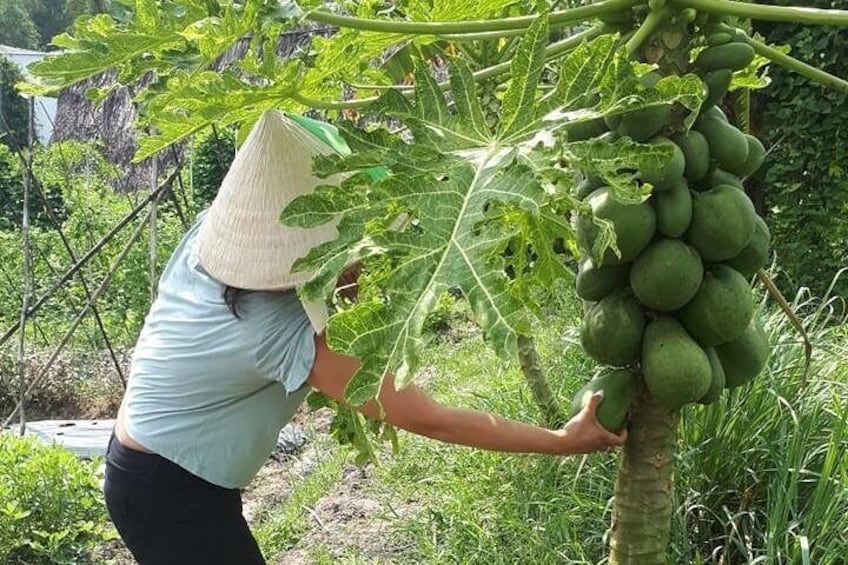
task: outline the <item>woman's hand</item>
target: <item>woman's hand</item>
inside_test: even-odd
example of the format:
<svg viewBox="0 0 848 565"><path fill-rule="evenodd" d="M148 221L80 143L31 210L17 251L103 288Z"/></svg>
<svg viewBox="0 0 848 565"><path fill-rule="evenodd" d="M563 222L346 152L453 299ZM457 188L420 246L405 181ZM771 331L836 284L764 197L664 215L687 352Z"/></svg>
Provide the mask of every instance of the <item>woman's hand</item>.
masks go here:
<svg viewBox="0 0 848 565"><path fill-rule="evenodd" d="M603 398L603 392L596 392L584 408L562 428L556 432L559 436L561 441L561 454L583 454L601 451L610 451L624 444L627 438L627 429L623 430L620 435L616 435L603 428L596 418L596 410Z"/></svg>

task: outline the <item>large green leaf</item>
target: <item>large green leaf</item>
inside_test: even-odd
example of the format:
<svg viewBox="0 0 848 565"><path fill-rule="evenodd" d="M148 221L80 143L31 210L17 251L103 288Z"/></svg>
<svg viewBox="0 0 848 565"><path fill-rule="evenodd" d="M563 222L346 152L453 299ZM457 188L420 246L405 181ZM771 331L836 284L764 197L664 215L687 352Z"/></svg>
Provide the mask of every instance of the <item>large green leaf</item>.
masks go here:
<svg viewBox="0 0 848 565"><path fill-rule="evenodd" d="M294 267L314 274L300 292L310 299L328 296L345 265L360 261L368 274L361 281L360 301L330 318L328 336L331 347L361 359L363 365L346 392L350 401L360 404L377 394L386 372L395 372L399 387L410 381L419 362L424 320L444 291L459 288L490 345L502 356L514 356L518 335L528 335L533 314L557 280L571 276L565 263L576 246L568 216L579 204L568 192L577 168L596 172L616 182L623 199L645 198L631 171L649 164L655 165L671 157L665 149L621 140L613 144L598 140L568 144L566 131L575 115L563 109L543 115L544 105L537 100L538 74L528 76L525 70L542 67L544 52L537 47L546 27L543 21L518 47L527 64L513 67L510 79L516 98L508 112L512 120L493 133L485 126L471 74L461 60L453 61L448 98L427 70L420 68L415 73L415 95L410 99L390 90L382 98L378 109L403 127L392 134L384 129L365 131L348 124L340 128L353 153L317 158L316 173L325 177L341 173L348 175L340 185L327 185L294 201L282 214L283 223L307 228L338 219L339 238L314 249ZM587 65L592 56L611 62L595 79L582 81L596 91L619 96L594 109L582 110L597 115L640 104L622 100L636 95L639 82L630 64L619 55L617 38L605 37L585 46L567 65ZM678 102L690 93L660 91L644 104ZM392 174L378 181L361 171L382 165ZM612 84L612 77L624 75L632 90ZM559 86L560 93L576 91L577 86ZM574 72L559 80L575 82Z"/></svg>

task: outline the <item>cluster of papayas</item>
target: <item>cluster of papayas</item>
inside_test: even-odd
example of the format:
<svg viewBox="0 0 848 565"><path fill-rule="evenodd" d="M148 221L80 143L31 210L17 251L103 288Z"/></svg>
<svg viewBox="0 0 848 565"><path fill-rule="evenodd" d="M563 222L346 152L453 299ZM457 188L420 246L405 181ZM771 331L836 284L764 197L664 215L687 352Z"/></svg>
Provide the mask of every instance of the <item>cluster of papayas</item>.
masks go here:
<svg viewBox="0 0 848 565"><path fill-rule="evenodd" d="M587 211L576 219L577 240L583 254L577 276L577 293L584 301L584 316L579 333L585 352L605 367L574 399L574 409L583 406L589 392L604 388L607 407L598 417L604 426L616 432L624 425L626 412L642 382L650 394L669 408L678 409L689 403L709 404L720 398L723 390L747 383L763 370L770 352L765 332L755 314L750 278L769 261L770 232L744 190L742 179L756 171L764 161L765 149L758 139L735 128L717 104L727 92L733 72L750 65L754 55L743 34L721 23L704 30L706 47L693 59L692 70L702 77L707 95L693 127L687 130L669 106L638 110L606 121L605 125L617 135L642 143L671 147L672 158L662 169L638 171L642 182L652 185L651 197L640 204L624 203L614 199L611 188L590 177L575 188ZM609 222L616 236L616 247L597 257L592 255L604 221Z"/></svg>

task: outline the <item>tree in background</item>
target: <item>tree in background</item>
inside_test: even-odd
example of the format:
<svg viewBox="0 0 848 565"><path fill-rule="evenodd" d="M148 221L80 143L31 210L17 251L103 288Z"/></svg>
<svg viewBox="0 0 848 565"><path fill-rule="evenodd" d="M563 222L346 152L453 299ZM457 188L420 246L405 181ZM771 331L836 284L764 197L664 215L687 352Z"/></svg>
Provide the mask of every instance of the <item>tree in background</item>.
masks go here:
<svg viewBox="0 0 848 565"><path fill-rule="evenodd" d="M770 147L770 153L756 180L761 189L778 261L786 278L781 281L783 289L792 293L800 286L809 287L815 295L824 295L838 270L848 265L848 224L844 221L848 210L848 164L845 157L848 152L848 95L836 90L823 88L781 67L775 66L770 70L772 85L758 94L760 111L755 124ZM812 27L794 23L762 23L757 27L771 43L791 45L793 56L838 76L848 76L848 37L843 28L820 26ZM838 295L848 296L848 281L844 276L834 289ZM809 7L828 8L832 2L820 0L804 2Z"/></svg>
<svg viewBox="0 0 848 565"><path fill-rule="evenodd" d="M0 0L0 43L16 47L28 49L38 49L40 45L39 33L27 9L27 5L23 4L18 0Z"/></svg>
<svg viewBox="0 0 848 565"><path fill-rule="evenodd" d="M51 44L53 37L66 31L73 23L76 18L81 15L101 11L102 4L91 0L23 0L23 4L37 30L39 37L39 45L44 48Z"/></svg>
<svg viewBox="0 0 848 565"><path fill-rule="evenodd" d="M24 80L22 73L16 64L4 57L0 56L0 144L4 144L14 149L25 146L27 142L28 122L28 114L27 101L14 89L17 83Z"/></svg>

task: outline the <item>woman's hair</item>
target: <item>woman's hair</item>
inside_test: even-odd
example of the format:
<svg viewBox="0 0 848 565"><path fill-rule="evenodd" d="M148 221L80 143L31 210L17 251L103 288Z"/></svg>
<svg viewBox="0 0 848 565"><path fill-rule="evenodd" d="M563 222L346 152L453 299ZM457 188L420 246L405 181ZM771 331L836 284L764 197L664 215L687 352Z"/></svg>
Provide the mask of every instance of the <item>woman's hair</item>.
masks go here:
<svg viewBox="0 0 848 565"><path fill-rule="evenodd" d="M226 286L223 293L223 298L226 305L230 311L236 318L241 319L241 317L238 311L238 304L242 296L248 291L244 289L228 286Z"/></svg>

